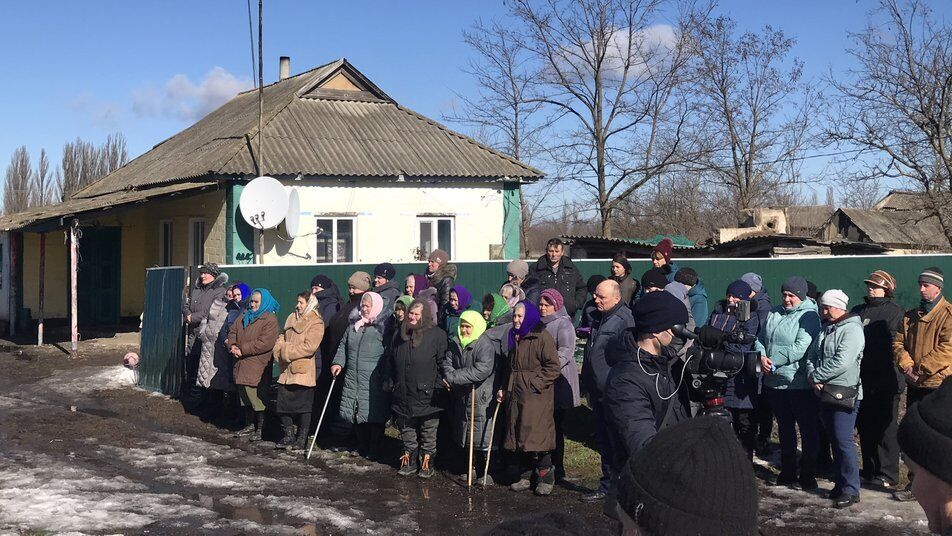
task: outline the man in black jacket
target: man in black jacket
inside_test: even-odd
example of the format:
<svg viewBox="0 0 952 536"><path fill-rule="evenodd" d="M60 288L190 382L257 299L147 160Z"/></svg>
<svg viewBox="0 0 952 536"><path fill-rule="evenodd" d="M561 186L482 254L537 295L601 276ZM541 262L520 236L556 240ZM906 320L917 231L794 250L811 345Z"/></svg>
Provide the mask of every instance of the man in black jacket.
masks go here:
<svg viewBox="0 0 952 536"><path fill-rule="evenodd" d="M671 328L677 324L684 325L688 319L687 310L679 299L667 292L647 293L636 303L633 314L635 327L625 331L608 350L606 357L611 368L606 381L603 400L614 453L613 472L618 475L625 461L639 450L662 429L689 418L688 388L680 383L681 374L677 365L682 362L664 349L674 338Z"/></svg>
<svg viewBox="0 0 952 536"><path fill-rule="evenodd" d="M609 430L605 415L603 396L606 378L609 373L609 366L606 361L606 348L621 334L635 325L631 312L625 304L621 302L621 292L619 284L612 280L604 280L597 286L594 295L595 311L588 342L585 347L581 378L582 389L586 392L592 410L598 448L601 459L602 473L599 489L582 497L584 502L594 502L603 499L608 490L612 477L612 464L614 456Z"/></svg>
<svg viewBox="0 0 952 536"><path fill-rule="evenodd" d="M566 311L570 317L574 317L577 310L586 301L587 288L581 272L571 259L564 255L564 244L559 238L553 238L548 241L545 255L540 257L530 272L530 276L538 279L540 286L540 291L551 288L558 290L563 297Z"/></svg>
<svg viewBox="0 0 952 536"><path fill-rule="evenodd" d="M897 440L897 430L900 396L905 386L904 375L895 364L892 351L893 339L902 325L904 310L891 299L896 286L895 279L885 271L877 270L866 279L867 293L864 304L858 305L851 311L863 321L866 344L860 372L863 389L863 399L857 419L862 455L862 475L865 480L886 489L893 489L899 481L899 446Z"/></svg>

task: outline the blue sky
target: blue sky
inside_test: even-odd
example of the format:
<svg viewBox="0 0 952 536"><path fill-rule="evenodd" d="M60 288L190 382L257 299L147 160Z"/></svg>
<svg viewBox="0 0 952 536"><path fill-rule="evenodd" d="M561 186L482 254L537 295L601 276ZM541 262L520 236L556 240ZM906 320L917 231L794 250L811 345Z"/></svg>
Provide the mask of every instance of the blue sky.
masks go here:
<svg viewBox="0 0 952 536"><path fill-rule="evenodd" d="M133 157L191 124L225 95L250 86L252 77L246 1L242 0L160 1L106 1L66 2L39 0L28 2L4 2L0 31L4 44L0 64L6 82L0 88L0 160L3 164L17 146L26 145L34 157L45 147L56 164L63 143L78 136L99 143L111 132L124 132ZM475 20L506 16L501 0L337 2L265 0L264 74L266 83L276 79L279 55L290 55L294 73L344 56L400 103L437 120L454 102L454 92L470 93L473 84L460 69L471 55L460 36ZM847 32L862 29L866 14L875 4L870 0L722 0L719 10L735 18L742 29L755 29L769 23L799 38L794 53L805 61L809 76L815 77L847 67ZM934 2L934 8L942 17L952 13L952 2Z"/></svg>

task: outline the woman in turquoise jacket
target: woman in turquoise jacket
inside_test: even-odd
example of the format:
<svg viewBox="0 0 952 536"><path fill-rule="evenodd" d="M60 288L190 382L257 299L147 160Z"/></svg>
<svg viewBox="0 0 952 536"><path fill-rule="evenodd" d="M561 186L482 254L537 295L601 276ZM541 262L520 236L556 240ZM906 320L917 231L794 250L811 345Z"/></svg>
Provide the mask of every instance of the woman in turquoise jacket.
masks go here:
<svg viewBox="0 0 952 536"><path fill-rule="evenodd" d="M845 508L859 501L860 480L858 456L853 434L862 394L860 369L865 343L864 327L859 317L848 313L848 297L843 291L834 289L825 292L821 298L821 312L826 324L815 340L808 362L808 378L819 396L827 386L857 388L856 401L851 409L820 402L821 420L830 437L833 448L833 459L834 487L829 494L836 508Z"/></svg>
<svg viewBox="0 0 952 536"><path fill-rule="evenodd" d="M770 405L776 416L781 449L781 471L777 479L776 484L791 486L798 482L804 490L816 489L817 485L815 477L818 446L817 425L818 401L812 392L807 377L807 361L809 350L821 328L816 303L807 298L807 283L803 277L792 277L783 282L781 304L768 315L764 329L760 333L755 349L760 352L764 385ZM797 460L797 427L802 440L802 455L798 469Z"/></svg>

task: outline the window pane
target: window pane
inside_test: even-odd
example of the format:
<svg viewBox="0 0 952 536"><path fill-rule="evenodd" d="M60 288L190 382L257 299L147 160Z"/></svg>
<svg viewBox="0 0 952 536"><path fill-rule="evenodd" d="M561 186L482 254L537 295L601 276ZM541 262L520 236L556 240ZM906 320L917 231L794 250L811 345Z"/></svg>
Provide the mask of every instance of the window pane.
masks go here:
<svg viewBox="0 0 952 536"><path fill-rule="evenodd" d="M160 265L164 266L168 266L172 265L172 226L171 222L163 222L160 227L160 241L161 246L160 257Z"/></svg>
<svg viewBox="0 0 952 536"><path fill-rule="evenodd" d="M191 255L192 265L196 266L204 264L204 241L205 237L204 226L204 221L194 221L192 224L192 235L191 242L192 248Z"/></svg>
<svg viewBox="0 0 952 536"><path fill-rule="evenodd" d="M420 257L425 260L433 249L432 242L432 221L420 221L420 243L419 247L420 251Z"/></svg>
<svg viewBox="0 0 952 536"><path fill-rule="evenodd" d="M437 223L439 249L446 251L450 259L453 259L452 242L452 220L446 219L440 219Z"/></svg>
<svg viewBox="0 0 952 536"><path fill-rule="evenodd" d="M327 219L317 219L316 224L318 228L317 239L317 244L315 262L320 263L329 263L333 262L332 235L333 237L333 220Z"/></svg>
<svg viewBox="0 0 952 536"><path fill-rule="evenodd" d="M336 262L353 262L354 258L354 221L350 219L339 219L337 222L337 257Z"/></svg>

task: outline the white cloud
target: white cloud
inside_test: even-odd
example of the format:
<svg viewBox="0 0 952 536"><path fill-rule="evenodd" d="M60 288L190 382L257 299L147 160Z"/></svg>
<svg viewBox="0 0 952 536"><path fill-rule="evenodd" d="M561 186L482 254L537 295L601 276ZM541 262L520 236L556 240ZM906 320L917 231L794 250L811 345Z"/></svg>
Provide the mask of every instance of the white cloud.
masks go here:
<svg viewBox="0 0 952 536"><path fill-rule="evenodd" d="M251 78L238 78L221 67L216 66L207 72L200 81L194 82L183 74L175 74L162 87L145 86L135 91L132 96L132 111L138 116L161 116L172 117L188 122L193 122L203 117L242 91L249 89L253 86Z"/></svg>
<svg viewBox="0 0 952 536"><path fill-rule="evenodd" d="M671 58L671 53L677 45L678 36L674 27L668 24L656 24L631 32L626 27L615 30L609 37L602 74L609 80L614 81L619 80L623 74L626 61L630 64L628 76L638 78L660 71ZM574 46L565 48L560 59L567 66L572 65L581 73L587 77L593 77L591 66L580 58L594 56L594 44L590 42L583 47ZM631 38L631 47L628 46Z"/></svg>
<svg viewBox="0 0 952 536"><path fill-rule="evenodd" d="M124 110L121 104L117 102L103 101L98 99L90 93L85 92L79 94L67 103L67 107L73 112L88 116L93 125L106 129L113 129L117 128L122 118Z"/></svg>

